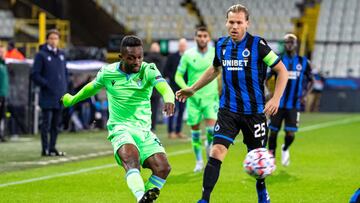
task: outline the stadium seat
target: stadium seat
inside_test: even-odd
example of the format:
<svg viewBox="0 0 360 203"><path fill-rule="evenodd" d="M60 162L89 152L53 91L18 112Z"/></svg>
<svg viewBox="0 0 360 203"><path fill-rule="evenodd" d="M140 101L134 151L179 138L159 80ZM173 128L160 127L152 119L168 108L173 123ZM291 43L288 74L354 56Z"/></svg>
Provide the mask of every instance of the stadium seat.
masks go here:
<svg viewBox="0 0 360 203"><path fill-rule="evenodd" d="M0 38L13 38L14 36L14 30L15 20L13 15L11 11L5 10L0 10Z"/></svg>

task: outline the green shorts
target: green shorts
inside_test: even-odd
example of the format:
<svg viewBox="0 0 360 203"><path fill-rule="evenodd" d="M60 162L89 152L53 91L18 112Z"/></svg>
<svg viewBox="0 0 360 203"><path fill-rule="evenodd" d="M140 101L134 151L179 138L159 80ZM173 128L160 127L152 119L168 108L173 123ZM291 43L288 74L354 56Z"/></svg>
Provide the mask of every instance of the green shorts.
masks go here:
<svg viewBox="0 0 360 203"><path fill-rule="evenodd" d="M203 97L196 96L188 98L187 101L186 105L188 117L187 122L188 125L192 126L198 124L204 119L212 119L216 120L217 118L217 114L219 106L219 99L218 95L212 95L214 96L207 97L201 96Z"/></svg>
<svg viewBox="0 0 360 203"><path fill-rule="evenodd" d="M143 166L144 161L148 158L154 154L159 153L165 153L165 150L160 141L155 134L150 131L146 131L135 129L126 128L128 129L121 128L123 129L114 132L108 137L112 137L110 141L111 141L113 147L115 159L119 165L122 165L121 159L117 152L120 147L125 144L133 144L138 149L140 156L140 162Z"/></svg>

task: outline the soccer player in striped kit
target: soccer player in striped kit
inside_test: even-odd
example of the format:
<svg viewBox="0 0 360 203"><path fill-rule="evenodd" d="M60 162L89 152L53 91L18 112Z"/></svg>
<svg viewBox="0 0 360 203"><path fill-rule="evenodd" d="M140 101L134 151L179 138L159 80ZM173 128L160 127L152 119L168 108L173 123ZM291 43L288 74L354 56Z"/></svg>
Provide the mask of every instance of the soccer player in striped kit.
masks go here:
<svg viewBox="0 0 360 203"><path fill-rule="evenodd" d="M204 170L202 197L199 203L205 203L210 201L210 195L218 179L221 165L228 151L230 144L233 144L235 138L241 129L244 137L243 141L247 146L248 150L266 146L267 138L267 127L265 114L270 115L276 114L280 102L280 98L285 88L288 75L285 67L278 56L275 54L263 39L257 36L253 36L247 32L249 21L249 13L246 7L238 4L232 6L227 10L226 17L226 26L229 36L221 37L216 43L214 60L212 65L201 77L198 81L189 88L180 90L176 94L177 99L184 101L191 96L197 91L213 80L222 72L222 81L223 85L218 114L218 119L214 128L214 135L213 146L210 152L210 157ZM278 75L273 97L265 105L264 90L264 82L266 78L266 70L269 65ZM257 179L256 186L259 203L266 203L271 201L266 188L264 179Z"/></svg>
<svg viewBox="0 0 360 203"><path fill-rule="evenodd" d="M302 57L297 54L297 37L293 34L289 33L284 36L285 52L281 57L281 58L289 73L288 81L284 93L281 98L278 113L272 116L271 115L269 128L271 132L269 138L269 150L275 156L277 141L277 136L283 120L285 121L285 141L281 148L281 161L282 165L287 166L290 164L290 158L289 147L293 142L295 137L295 133L298 129L300 114L301 103L305 103L303 102L313 83L313 79L312 72L309 60L305 57ZM276 72L271 71L268 77L269 78L274 74L276 78Z"/></svg>

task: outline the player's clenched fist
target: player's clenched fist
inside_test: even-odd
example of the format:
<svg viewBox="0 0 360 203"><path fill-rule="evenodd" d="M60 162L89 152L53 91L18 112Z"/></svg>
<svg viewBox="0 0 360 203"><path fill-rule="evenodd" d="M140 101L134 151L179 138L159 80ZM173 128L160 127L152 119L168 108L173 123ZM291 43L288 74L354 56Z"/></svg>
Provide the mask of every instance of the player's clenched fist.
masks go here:
<svg viewBox="0 0 360 203"><path fill-rule="evenodd" d="M174 112L175 105L172 103L165 103L164 105L163 112L165 115L166 116L173 116Z"/></svg>

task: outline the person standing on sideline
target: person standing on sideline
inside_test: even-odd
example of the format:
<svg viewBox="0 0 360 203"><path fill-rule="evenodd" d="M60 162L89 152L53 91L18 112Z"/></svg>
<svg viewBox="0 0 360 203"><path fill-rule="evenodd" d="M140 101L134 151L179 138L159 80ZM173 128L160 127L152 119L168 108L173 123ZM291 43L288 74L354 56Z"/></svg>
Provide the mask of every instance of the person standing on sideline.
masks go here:
<svg viewBox="0 0 360 203"><path fill-rule="evenodd" d="M102 67L95 79L86 85L75 95L65 94L61 100L66 108L73 105L96 94L102 89L106 89L108 101L109 115L107 126L109 133L107 139L112 143L114 151L114 156L118 164L124 168L126 172L126 180L127 184L139 203L151 203L159 196L161 188L163 187L170 172L170 166L166 156L165 150L157 136L151 130L151 108L150 99L154 86L164 98L164 106L163 111L166 116L171 116L174 111L174 103L175 97L171 88L161 74L154 63L149 63L143 62L143 45L141 39L135 36L130 35L124 37L120 46L120 61ZM145 185L139 171L141 167L151 169L152 173Z"/></svg>
<svg viewBox="0 0 360 203"><path fill-rule="evenodd" d="M149 52L145 55L144 60L146 62L155 64L160 72L161 73L163 73L164 60L164 56L160 53L160 46L158 42L153 42L150 47L150 48ZM154 89L151 98L151 109L152 113L151 117L152 121L151 128L152 131L156 131L157 119L159 108L161 96L156 89Z"/></svg>
<svg viewBox="0 0 360 203"><path fill-rule="evenodd" d="M200 123L204 119L206 127L206 134L207 140L205 143L207 157L209 157L209 152L212 145L215 121L216 122L219 103L218 81L214 80L207 85L187 100L187 108L188 117L187 124L191 126L192 146L194 150L196 161L194 172L198 172L202 170L204 165L202 155L202 147ZM185 89L194 84L210 66L214 58L215 51L214 47L207 45L210 41L210 34L206 27L201 26L196 29L195 36L196 46L186 51L181 58L175 77L176 82L180 88ZM184 80L184 75L186 71L188 74L188 83L186 84Z"/></svg>
<svg viewBox="0 0 360 203"><path fill-rule="evenodd" d="M268 127L267 127L265 114L270 115L276 114L278 109L279 103L287 82L288 74L286 69L280 58L271 49L263 38L254 36L247 32L249 24L249 13L247 8L240 4L237 4L230 7L226 13L226 27L228 32L228 36L222 37L217 41L215 49L215 57L212 65L201 77L198 81L189 88L180 90L176 94L177 99L183 101L192 96L197 91L212 81L222 72L222 94L220 100L220 106L217 121L214 128L214 136L213 147L211 148L210 157L204 170L202 196L198 203L206 203L210 201L210 195L219 177L221 165L228 151L229 147L233 142L241 129L243 136L243 141L247 146L248 151L257 148L266 147ZM264 83L268 66L278 74L273 97L265 104ZM271 202L265 184L265 179L257 179L256 184L257 195L259 203L266 203Z"/></svg>
<svg viewBox="0 0 360 203"><path fill-rule="evenodd" d="M41 139L42 149L41 156L64 156L65 153L57 150L56 145L57 138L62 116L62 106L59 100L67 91L68 77L64 52L58 48L59 42L60 34L57 30L53 29L48 31L46 38L47 42L41 46L40 51L36 54L31 74L32 78L36 85L40 86L40 95L39 104L42 110ZM50 134L50 141L48 138L48 134Z"/></svg>
<svg viewBox="0 0 360 203"><path fill-rule="evenodd" d="M325 82L326 80L322 72L316 69L313 69L313 75L314 83L311 92L308 94L306 108L306 112L319 112L319 111L321 96L325 86Z"/></svg>
<svg viewBox="0 0 360 203"><path fill-rule="evenodd" d="M7 67L5 63L5 53L6 51L5 46L0 44L0 139L1 143L6 141L5 136L5 129L6 109L6 97L8 96L9 90L9 83L8 72Z"/></svg>
<svg viewBox="0 0 360 203"><path fill-rule="evenodd" d="M23 54L15 47L15 42L13 41L9 41L8 43L7 50L5 54L5 58L7 59L11 59L24 60L25 58Z"/></svg>
<svg viewBox="0 0 360 203"><path fill-rule="evenodd" d="M285 141L281 148L281 161L282 165L287 166L290 164L290 158L289 147L293 142L295 137L295 133L298 129L300 114L301 104L310 90L313 83L312 68L311 70L310 62L306 57L302 57L297 54L298 41L296 35L289 33L284 36L285 52L281 57L283 62L286 67L289 74L287 85L281 98L278 113L272 116L271 115L269 127L270 130L269 143L268 147L270 152L273 153L274 157L276 156L277 136L283 120L285 121ZM277 74L273 71L271 71L268 77L275 75L277 78Z"/></svg>
<svg viewBox="0 0 360 203"><path fill-rule="evenodd" d="M164 75L165 79L169 81L170 86L174 92L178 91L180 89L178 85L177 85L175 81L175 77L176 71L180 61L181 56L183 55L187 48L187 41L185 38L181 38L178 42L178 51L168 56L166 63L164 67ZM169 117L168 120L168 137L169 139L180 138L185 138L186 136L182 133L183 115L185 108L185 103L179 102L180 101L175 101L175 110L174 115ZM175 130L174 127L174 120L175 122Z"/></svg>

